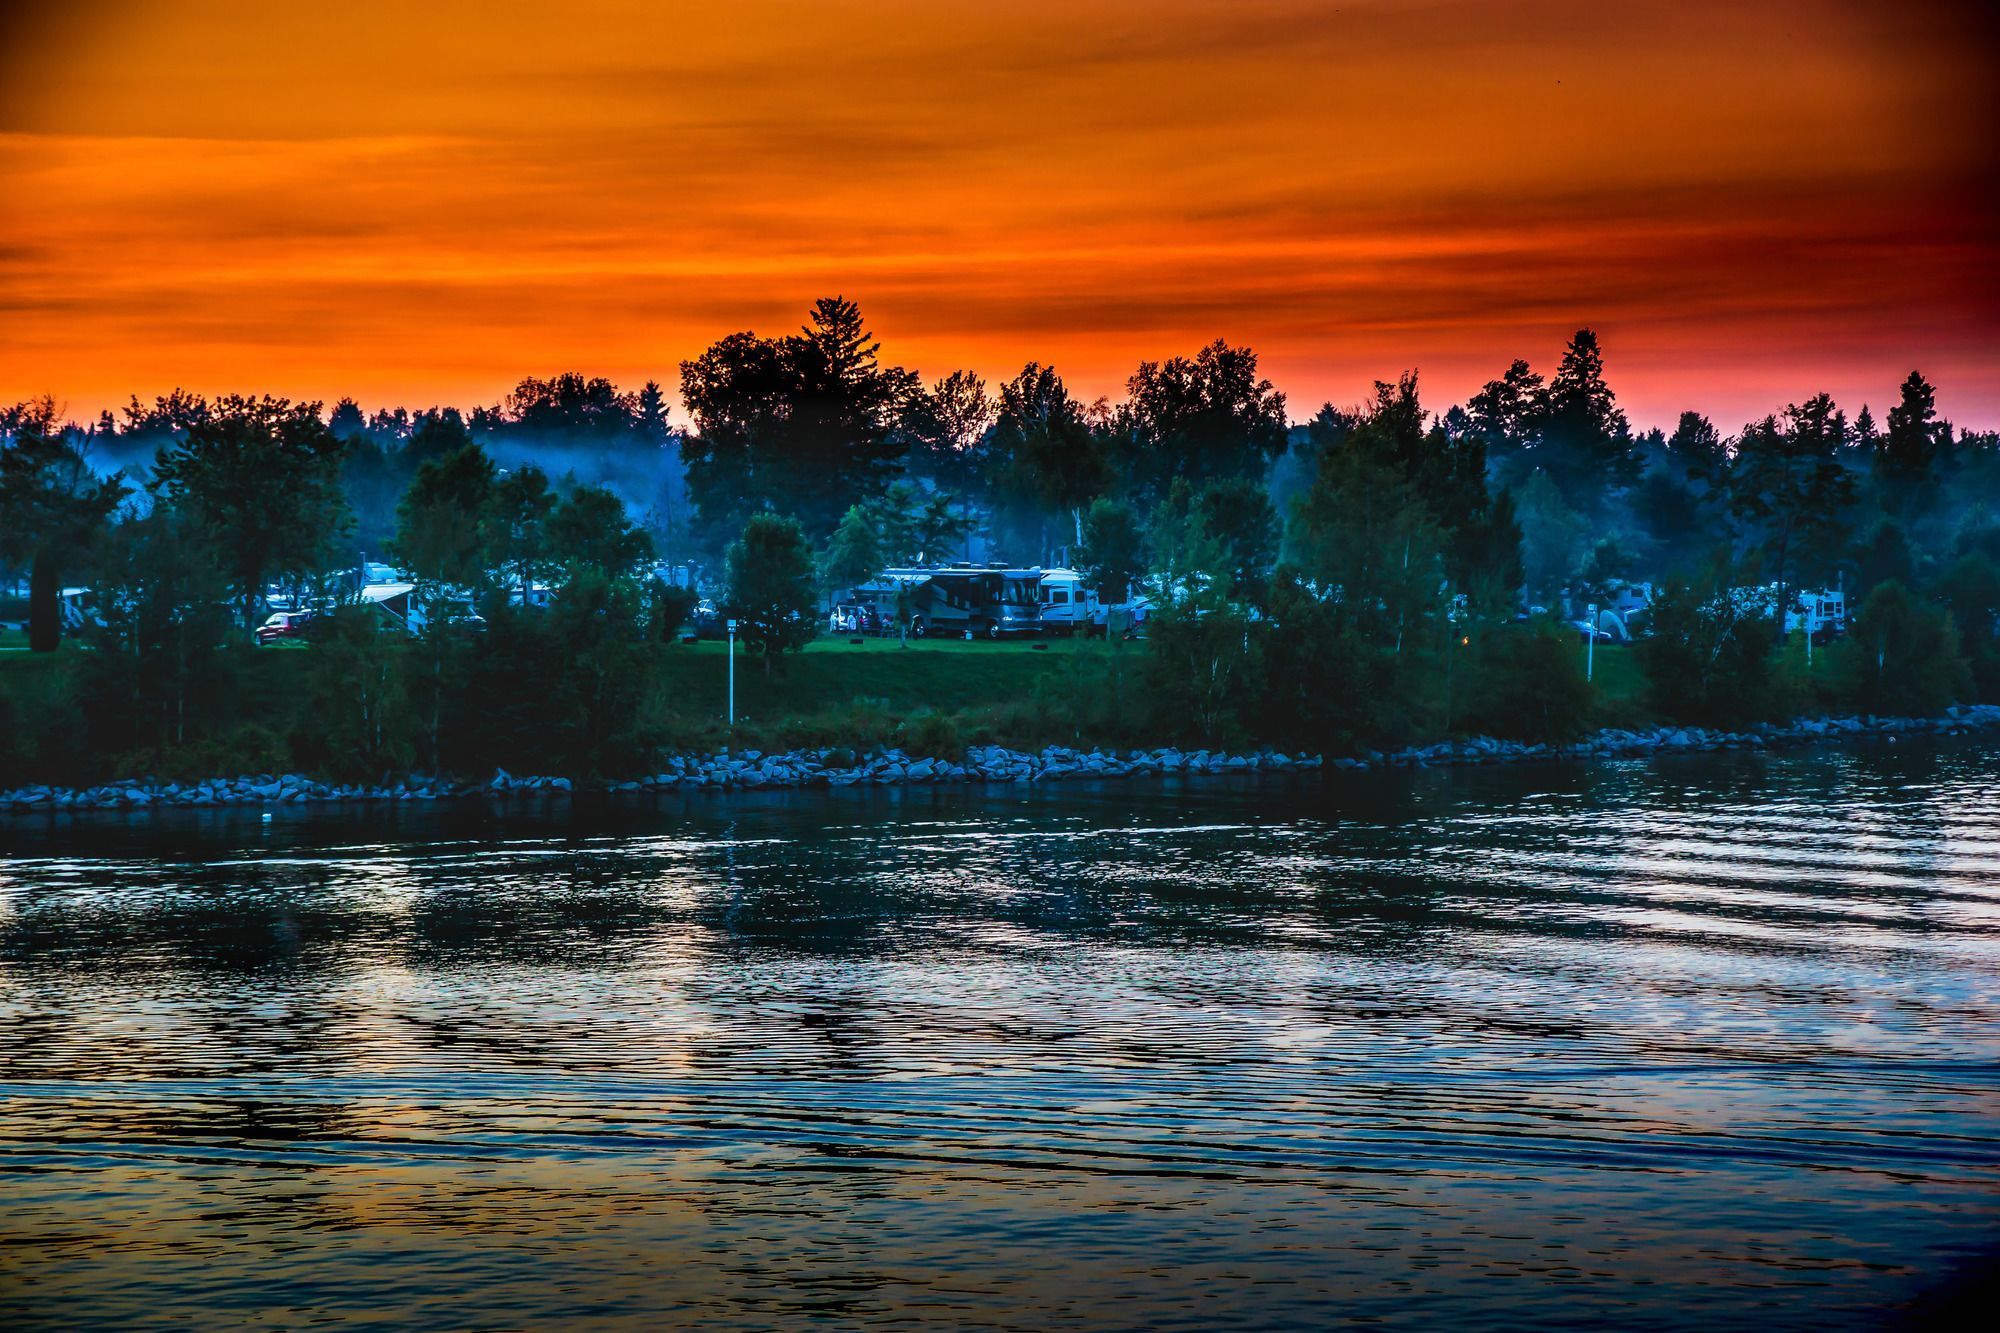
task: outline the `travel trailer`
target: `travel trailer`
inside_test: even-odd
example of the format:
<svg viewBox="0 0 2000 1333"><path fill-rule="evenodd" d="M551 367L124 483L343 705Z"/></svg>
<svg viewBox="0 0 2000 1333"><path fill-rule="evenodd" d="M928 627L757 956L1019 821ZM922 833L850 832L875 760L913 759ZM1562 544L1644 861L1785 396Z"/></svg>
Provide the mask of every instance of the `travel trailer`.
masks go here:
<svg viewBox="0 0 2000 1333"><path fill-rule="evenodd" d="M440 588L431 590L427 596L420 596L414 583L399 580L394 582L368 583L360 589L357 600L362 605L372 607L381 615L387 626L421 636L431 624L448 622L482 629L486 621L477 613L471 594L465 590Z"/></svg>
<svg viewBox="0 0 2000 1333"><path fill-rule="evenodd" d="M1785 624L1786 631L1804 629L1815 638L1822 641L1845 632L1847 621L1847 609L1844 588L1815 590L1803 589L1796 592L1797 605L1787 610Z"/></svg>
<svg viewBox="0 0 2000 1333"><path fill-rule="evenodd" d="M1794 588L1788 590L1789 603L1784 610L1784 628L1787 633L1804 628L1817 640L1824 641L1845 632L1847 623L1847 608L1844 587L1820 589ZM1775 614L1779 596L1778 585L1770 584L1747 590L1749 603L1768 616Z"/></svg>
<svg viewBox="0 0 2000 1333"><path fill-rule="evenodd" d="M1053 568L1042 570L1039 587L1041 627L1045 632L1065 634L1089 633L1103 626L1103 617L1096 592L1085 584L1083 575L1072 569Z"/></svg>

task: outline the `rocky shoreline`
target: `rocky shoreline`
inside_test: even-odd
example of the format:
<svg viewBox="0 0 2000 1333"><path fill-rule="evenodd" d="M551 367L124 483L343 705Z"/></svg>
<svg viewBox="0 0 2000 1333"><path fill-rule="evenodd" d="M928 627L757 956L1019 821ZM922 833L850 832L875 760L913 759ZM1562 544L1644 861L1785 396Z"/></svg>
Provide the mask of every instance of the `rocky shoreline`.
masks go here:
<svg viewBox="0 0 2000 1333"><path fill-rule="evenodd" d="M1240 755L1210 749L1084 750L1053 746L1031 753L991 746L972 746L961 762L909 755L895 748L866 756L835 748L768 754L756 750L672 757L652 776L594 787L608 793L824 788L952 783L1029 783L1171 775L1226 776L1330 769L1348 771L1536 761L1563 761L1787 747L1834 739L1959 734L2000 725L2000 705L1969 705L1932 718L1856 717L1805 719L1730 732L1688 727L1662 727L1640 731L1609 728L1572 744L1551 745L1476 738L1333 758L1272 750ZM133 779L81 789L35 786L0 792L0 812L29 815L82 811L435 801L470 798L568 798L576 786L565 777L515 777L503 771L478 783L415 775L390 784L329 784L296 774L267 774L185 783Z"/></svg>

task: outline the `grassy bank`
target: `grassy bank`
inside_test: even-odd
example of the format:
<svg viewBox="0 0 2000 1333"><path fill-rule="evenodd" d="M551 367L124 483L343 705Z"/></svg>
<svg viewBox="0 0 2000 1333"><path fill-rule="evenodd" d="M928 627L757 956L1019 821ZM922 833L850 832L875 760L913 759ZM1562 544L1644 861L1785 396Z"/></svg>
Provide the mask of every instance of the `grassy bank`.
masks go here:
<svg viewBox="0 0 2000 1333"><path fill-rule="evenodd" d="M949 757L970 744L1153 744L1187 739L1162 733L1147 706L1144 644L1071 640L990 643L828 638L766 664L739 648L735 660L736 726L726 726L730 672L727 646L718 642L659 645L646 668L650 714L657 724L657 742L668 748L886 746ZM15 758L12 780L90 780L143 773L193 777L285 767L312 770L297 740L328 728L330 719L315 715L310 678L318 646L291 645L231 652L230 732L181 754L81 755L89 720L81 711L91 651L70 643L55 654L0 651L0 700L21 731L40 730L36 759ZM1597 711L1590 724L1636 725L1648 720L1642 701L1643 678L1629 648L1598 646L1595 668Z"/></svg>

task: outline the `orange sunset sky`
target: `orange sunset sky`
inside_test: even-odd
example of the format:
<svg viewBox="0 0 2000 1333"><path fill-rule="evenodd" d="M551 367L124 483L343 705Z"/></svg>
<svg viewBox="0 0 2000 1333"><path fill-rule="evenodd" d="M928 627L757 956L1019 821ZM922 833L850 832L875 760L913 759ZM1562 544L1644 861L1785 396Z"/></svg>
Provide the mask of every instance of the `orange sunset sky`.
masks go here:
<svg viewBox="0 0 2000 1333"><path fill-rule="evenodd" d="M1699 407L1728 427L1821 389L1881 414L1913 366L1940 384L1940 408L1964 426L2000 427L2000 69L1989 3L1340 0L796 3L591 0L573 4L76 0L8 5L0 24L0 398L51 391L78 416L177 386L411 405L493 402L520 376L581 368L634 388L733 330L788 331L818 294L856 297L894 360L934 377L962 365L1002 378L1031 358L1054 361L1081 394L1118 393L1136 361L1190 351L1218 335L1254 346L1300 420L1322 401L1358 402L1370 380L1419 366L1430 405L1442 409L1523 355L1550 371L1568 332L1588 322L1604 337L1611 382L1639 426Z"/></svg>

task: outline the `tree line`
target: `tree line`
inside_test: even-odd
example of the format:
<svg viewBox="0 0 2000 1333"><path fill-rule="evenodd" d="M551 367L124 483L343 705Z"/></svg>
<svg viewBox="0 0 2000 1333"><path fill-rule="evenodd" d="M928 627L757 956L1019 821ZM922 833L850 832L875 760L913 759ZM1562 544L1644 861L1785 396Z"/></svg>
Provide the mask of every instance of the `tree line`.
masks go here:
<svg viewBox="0 0 2000 1333"><path fill-rule="evenodd" d="M438 611L414 644L384 638L358 607L328 617L308 675L323 720L312 736L258 740L324 766L469 770L497 762L609 773L642 761L673 701L651 697L650 663L689 614L696 592L652 575L656 558L699 568L767 661L809 640L827 596L895 565L993 552L1021 564L1069 560L1112 602L1143 595L1154 607L1138 691L1073 722L1108 739L1147 731L1355 746L1460 730L1560 737L1597 716L1561 602L1604 599L1622 581L1659 587L1640 654L1655 712L1692 721L1742 721L1818 705L1921 709L1999 691L2000 440L1939 419L1933 386L1913 371L1881 423L1818 393L1729 433L1691 410L1669 430L1634 430L1617 404L1595 334L1580 329L1547 379L1519 360L1461 404L1429 411L1414 371L1296 425L1251 350L1222 342L1134 370L1122 401L1079 401L1053 366L1033 362L998 387L962 370L928 382L886 361L854 302L829 297L790 335L729 334L680 367L681 425L656 381L630 393L579 373L527 380L493 406L413 411L179 392L79 425L45 397L0 412L0 573L25 577L29 646L50 651L63 637L62 588L88 583L95 612L69 725L100 755L171 755L240 727L244 646L274 584L306 603L337 601L363 555L390 556ZM1798 589L1841 583L1858 609L1852 631L1816 674L1804 674L1781 614ZM14 750L40 752L16 716Z"/></svg>

